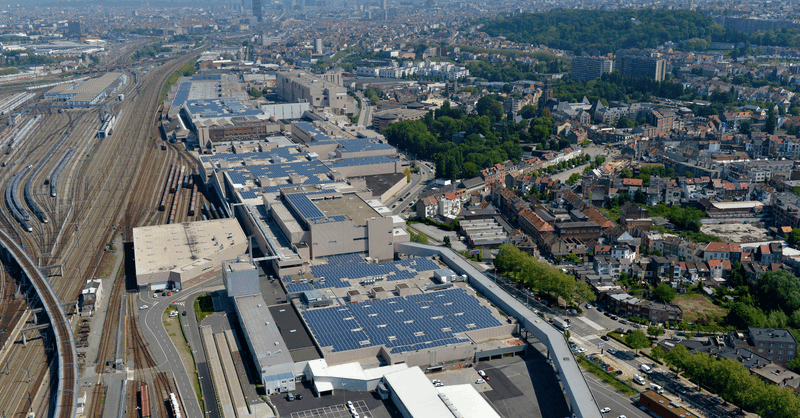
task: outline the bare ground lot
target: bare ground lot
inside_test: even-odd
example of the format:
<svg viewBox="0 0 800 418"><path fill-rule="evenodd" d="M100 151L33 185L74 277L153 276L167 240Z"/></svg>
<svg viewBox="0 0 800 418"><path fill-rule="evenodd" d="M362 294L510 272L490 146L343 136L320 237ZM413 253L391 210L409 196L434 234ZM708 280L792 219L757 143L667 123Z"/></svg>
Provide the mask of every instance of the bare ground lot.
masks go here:
<svg viewBox="0 0 800 418"><path fill-rule="evenodd" d="M679 306L683 310L685 322L694 322L701 317L706 317L713 318L718 324L726 316L727 312L722 308L713 304L709 299L704 296L697 294L683 294L676 297L673 303Z"/></svg>
<svg viewBox="0 0 800 418"><path fill-rule="evenodd" d="M702 225L701 232L708 234L715 235L728 242L736 242L740 243L766 241L772 239L766 229L755 224L718 224Z"/></svg>

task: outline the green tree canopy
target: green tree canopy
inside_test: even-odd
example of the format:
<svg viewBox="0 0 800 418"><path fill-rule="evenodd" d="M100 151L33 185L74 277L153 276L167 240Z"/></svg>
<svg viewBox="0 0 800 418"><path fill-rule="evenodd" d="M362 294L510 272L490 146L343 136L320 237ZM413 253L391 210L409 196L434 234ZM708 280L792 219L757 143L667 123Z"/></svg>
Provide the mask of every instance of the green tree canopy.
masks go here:
<svg viewBox="0 0 800 418"><path fill-rule="evenodd" d="M677 295L677 291L671 286L665 283L660 283L654 291L654 296L660 300L665 303L670 303L674 300Z"/></svg>
<svg viewBox="0 0 800 418"><path fill-rule="evenodd" d="M650 347L651 343L645 334L645 333L638 329L632 331L625 335L624 339L626 344L627 344L632 348L637 351L643 348Z"/></svg>

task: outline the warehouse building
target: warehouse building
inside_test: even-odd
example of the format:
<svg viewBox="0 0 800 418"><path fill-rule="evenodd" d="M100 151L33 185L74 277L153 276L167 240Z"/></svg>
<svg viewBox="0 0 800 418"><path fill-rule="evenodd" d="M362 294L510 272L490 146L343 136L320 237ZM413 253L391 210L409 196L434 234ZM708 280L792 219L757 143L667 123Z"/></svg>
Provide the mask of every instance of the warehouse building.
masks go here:
<svg viewBox="0 0 800 418"><path fill-rule="evenodd" d="M140 288L161 289L172 287L179 289L200 283L213 277L220 270L223 260L234 259L248 249L247 238L236 219L222 219L133 228L134 250L137 284Z"/></svg>
<svg viewBox="0 0 800 418"><path fill-rule="evenodd" d="M222 266L223 278L228 296L233 300L234 307L255 366L258 372L257 376L268 394L289 392L295 390L294 362L288 348L272 315L260 292L258 271L249 256L242 256L237 259L224 261Z"/></svg>
<svg viewBox="0 0 800 418"><path fill-rule="evenodd" d="M256 295L234 297L234 307L254 363L257 370L257 375L267 393L282 393L294 391L296 387L295 383L294 364L292 357L269 310L262 296Z"/></svg>
<svg viewBox="0 0 800 418"><path fill-rule="evenodd" d="M83 106L96 104L106 97L113 96L123 87L127 84L127 77L124 73L112 72L99 77L72 84L68 83L58 85L47 91L43 96L46 98L66 101L68 105L75 106Z"/></svg>
<svg viewBox="0 0 800 418"><path fill-rule="evenodd" d="M435 387L418 366L387 374L384 379L392 401L404 418L441 417L484 418L500 418L500 416L476 389L469 384Z"/></svg>

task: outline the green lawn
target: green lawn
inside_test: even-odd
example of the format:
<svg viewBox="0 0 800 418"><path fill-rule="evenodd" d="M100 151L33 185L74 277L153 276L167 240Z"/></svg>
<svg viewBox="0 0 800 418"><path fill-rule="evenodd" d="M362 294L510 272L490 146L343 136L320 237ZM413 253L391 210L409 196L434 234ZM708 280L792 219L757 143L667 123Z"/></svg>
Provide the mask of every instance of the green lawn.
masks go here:
<svg viewBox="0 0 800 418"><path fill-rule="evenodd" d="M210 295L206 294L198 297L194 304L194 309L198 322L202 321L205 317L214 313L213 304L212 300Z"/></svg>

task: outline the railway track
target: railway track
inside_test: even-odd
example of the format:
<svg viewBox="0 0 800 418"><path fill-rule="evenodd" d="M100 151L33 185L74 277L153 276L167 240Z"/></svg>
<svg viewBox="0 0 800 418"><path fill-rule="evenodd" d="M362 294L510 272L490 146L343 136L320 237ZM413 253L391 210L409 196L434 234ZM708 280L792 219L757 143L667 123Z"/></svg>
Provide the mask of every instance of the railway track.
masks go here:
<svg viewBox="0 0 800 418"><path fill-rule="evenodd" d="M85 280L94 276L98 267L103 247L114 237L121 220L125 220L126 231L142 222L153 222L157 211L153 211L153 186L161 182L151 176L166 164L166 153L158 153L154 142L147 138L148 131L141 131L141 126L153 126L155 108L161 86L168 75L188 61L187 57L160 66L140 79L141 83L132 90L137 94L126 94L129 98L125 108L129 110L113 135L101 141L85 139L94 137L93 115L96 111L68 111L63 114L53 114L45 121L42 132L59 132L58 123L69 126L71 133L63 145L76 147L76 157L65 170L68 180L59 183L58 198L54 200L42 198L50 195L37 178L44 176L56 159L50 159L42 168L32 182L33 192L42 205L43 210L50 214L50 224L35 222L31 234L20 229L4 210L0 210L0 221L11 234L15 236L38 263L30 264L63 263L63 277L55 277L50 280L53 290L61 301L74 301ZM43 145L53 140L52 135L41 135L34 141L26 141L15 158L27 164L40 163L52 147ZM36 365L35 358L46 359L47 355L43 345L37 352L35 341L25 350L14 350L10 357L16 363ZM62 321L56 325L56 332L72 332L68 323ZM75 372L59 370L63 379L76 380ZM65 363L75 364L77 360L72 353L66 353ZM40 410L46 410L48 398L37 400ZM7 171L0 175L0 182L6 183L10 177ZM165 388L170 388L168 379L158 384ZM74 406L74 393L66 399ZM137 200L147 200L148 204L140 204ZM18 405L14 411L25 412ZM46 367L39 366L39 370L46 371ZM7 380L0 377L0 384ZM19 377L18 369L13 375ZM146 177L139 173L149 173Z"/></svg>

